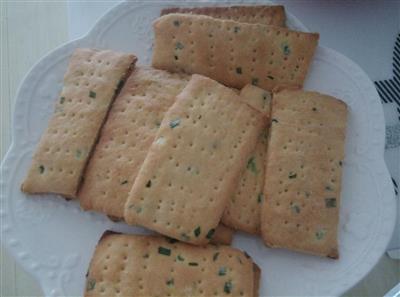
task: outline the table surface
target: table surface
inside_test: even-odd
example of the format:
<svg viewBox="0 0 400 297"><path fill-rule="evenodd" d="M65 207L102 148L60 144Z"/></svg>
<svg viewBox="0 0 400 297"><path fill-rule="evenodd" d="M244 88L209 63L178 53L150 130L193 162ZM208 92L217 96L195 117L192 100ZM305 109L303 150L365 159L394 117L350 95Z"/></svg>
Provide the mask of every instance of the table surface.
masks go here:
<svg viewBox="0 0 400 297"><path fill-rule="evenodd" d="M96 19L116 3L111 1L29 1L8 1L0 0L0 43L1 49L0 58L1 72L0 76L1 132L0 158L2 159L8 148L11 140L10 134L11 118L16 91L23 77L37 60L56 47L67 41L78 37L89 30ZM310 30L320 32L321 36L320 44L336 49L355 61L365 70L372 80L389 79L391 72L391 54L394 41L400 27L400 1L350 1L284 0L275 2L284 4L288 10L297 16ZM1 270L0 289L0 296L41 296L42 293L36 281L22 269L6 251L1 247L0 266ZM400 262L389 258L385 254L370 274L355 287L345 294L345 296L381 296L400 281Z"/></svg>

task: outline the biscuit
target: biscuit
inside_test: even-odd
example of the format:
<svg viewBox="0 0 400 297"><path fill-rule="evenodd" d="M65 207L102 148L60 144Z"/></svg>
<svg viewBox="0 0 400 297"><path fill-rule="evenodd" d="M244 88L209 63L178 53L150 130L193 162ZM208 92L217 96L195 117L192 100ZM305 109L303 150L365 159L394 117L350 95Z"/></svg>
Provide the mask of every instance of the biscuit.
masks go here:
<svg viewBox="0 0 400 297"><path fill-rule="evenodd" d="M197 247L166 238L157 236L107 234L102 237L95 250L87 275L84 296L151 296L246 296L250 297L257 296L259 274L250 257L241 251L227 246L217 246L211 245L204 247Z"/></svg>
<svg viewBox="0 0 400 297"><path fill-rule="evenodd" d="M223 224L220 223L215 230L214 234L209 242L215 244L219 244L230 245L232 241L234 232L231 228L229 228Z"/></svg>
<svg viewBox="0 0 400 297"><path fill-rule="evenodd" d="M174 13L184 13L189 14L204 15L219 19L226 19L244 23L254 23L284 27L286 18L285 13L284 6L278 5L268 6L270 5L264 5L260 6L249 6L211 7L178 8L180 7L165 8L161 12L161 16L164 15Z"/></svg>
<svg viewBox="0 0 400 297"><path fill-rule="evenodd" d="M240 92L240 96L244 102L245 102L252 107L257 110L269 117L270 113L270 109L271 99L272 98L271 93L253 85L249 84L244 87Z"/></svg>
<svg viewBox="0 0 400 297"><path fill-rule="evenodd" d="M30 194L47 193L53 193L60 194L68 198L75 198L86 165L98 137L99 132L106 118L109 109L120 88L136 62L136 58L134 55L115 52L108 50L101 51L93 49L76 49L71 57L67 71L64 78L64 85L55 107L55 111L48 124L47 130L43 134L34 154L31 166L21 187L22 191Z"/></svg>
<svg viewBox="0 0 400 297"><path fill-rule="evenodd" d="M248 160L246 167L242 174L236 193L231 198L226 208L223 216L221 220L224 224L236 230L239 230L254 234L260 234L260 221L261 203L264 196L263 194L265 162L265 155L267 148L267 138L268 132L266 128L259 138L258 142L254 151ZM240 96L244 101L256 109L265 114L269 118L271 97L270 93L253 85L248 85L241 90Z"/></svg>
<svg viewBox="0 0 400 297"><path fill-rule="evenodd" d="M261 113L242 102L240 97L230 89L208 78L194 74L188 84L178 96L176 101L166 114L155 139L138 174L126 203L124 216L127 223L142 225L164 235L194 244L204 245L211 239L229 199L234 192L243 167L244 168L250 154L254 149L259 135L266 124L266 119Z"/></svg>
<svg viewBox="0 0 400 297"><path fill-rule="evenodd" d="M242 175L236 191L232 196L225 210L221 221L226 225L234 229L254 234L260 234L260 220L261 204L264 198L263 189L265 177L264 178L265 155L267 146L266 141L264 136L261 136L252 155L249 158L245 169Z"/></svg>
<svg viewBox="0 0 400 297"><path fill-rule="evenodd" d="M337 229L339 218L342 166L344 157L344 150L347 116L347 108L345 103L332 97L315 92L297 91L282 91L274 95L272 102L270 137L266 161L266 175L264 191L265 197L261 212L261 231L265 244L271 247L280 247L338 259Z"/></svg>
<svg viewBox="0 0 400 297"><path fill-rule="evenodd" d="M298 88L302 87L319 38L319 34L293 31L285 28L255 24L240 23L234 21L217 19L206 16L186 14L168 14L157 19L153 24L155 35L152 63L153 67L170 71L203 74L227 86L240 89L247 84L253 84L269 91L279 87Z"/></svg>
<svg viewBox="0 0 400 297"><path fill-rule="evenodd" d="M99 140L85 172L84 181L78 195L83 209L99 211L118 219L123 218L123 210L129 192L158 130L165 113L174 102L176 97L187 83L190 77L183 74L173 74L162 70L158 70L148 67L136 67L126 83L120 94L116 99L111 109L107 120L102 129Z"/></svg>

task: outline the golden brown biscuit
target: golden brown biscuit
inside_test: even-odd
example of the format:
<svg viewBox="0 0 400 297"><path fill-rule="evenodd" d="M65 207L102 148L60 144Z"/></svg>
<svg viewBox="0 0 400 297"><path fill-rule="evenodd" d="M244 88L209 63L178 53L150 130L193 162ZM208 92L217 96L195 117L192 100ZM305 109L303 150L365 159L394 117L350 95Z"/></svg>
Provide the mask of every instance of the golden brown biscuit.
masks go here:
<svg viewBox="0 0 400 297"><path fill-rule="evenodd" d="M176 101L166 114L156 137L134 183L125 207L124 217L128 224L139 224L165 235L194 244L206 244L211 238L230 197L235 191L240 174L256 144L259 135L266 124L266 119L261 113L242 102L240 97L230 89L208 78L198 75L193 75L189 83L177 97Z"/></svg>
<svg viewBox="0 0 400 297"><path fill-rule="evenodd" d="M265 200L262 207L261 226L262 236L266 244L271 247L280 247L338 259L337 231L339 216L342 164L344 157L344 150L347 116L347 109L345 103L332 97L315 92L297 91L282 91L273 96L271 117L272 121L266 164L266 177L264 190Z"/></svg>
<svg viewBox="0 0 400 297"><path fill-rule="evenodd" d="M173 74L166 71L145 67L136 67L126 83L120 94L116 99L110 111L107 121L102 129L100 137L84 176L84 181L79 192L79 197L82 208L86 210L96 210L118 219L123 218L123 210L129 192L158 130L165 113L175 101L175 97L182 90L189 80L190 76L182 74Z"/></svg>
<svg viewBox="0 0 400 297"><path fill-rule="evenodd" d="M278 5L268 6L270 5L264 5L260 6L241 6L219 7L205 7L183 8L176 7L163 9L160 16L173 13L187 13L200 15L204 15L219 19L226 19L244 23L254 23L284 27L286 18L285 13L284 6Z"/></svg>
<svg viewBox="0 0 400 297"><path fill-rule="evenodd" d="M265 168L265 156L267 148L267 142L268 132L266 127L259 139L255 149L248 160L246 167L242 174L236 193L232 196L226 208L223 216L221 220L224 224L236 230L239 230L254 234L260 234L260 221L261 203L264 197L263 192L264 183L265 179L264 174ZM264 114L269 118L271 96L269 92L251 85L248 85L242 89L240 95L243 100L250 105Z"/></svg>
<svg viewBox="0 0 400 297"><path fill-rule="evenodd" d="M228 246L217 246L211 245L204 247L198 247L156 236L130 235L116 234L106 234L101 239L97 246L90 264L86 282L84 296L149 296L246 296L250 297L257 296L259 275L251 259L244 253Z"/></svg>
<svg viewBox="0 0 400 297"><path fill-rule="evenodd" d="M99 132L111 105L120 88L136 62L136 56L129 54L120 53L108 50L101 51L93 49L76 49L71 58L64 80L64 85L55 108L55 112L49 122L46 130L43 134L34 154L31 166L21 187L22 191L30 194L47 193L57 193L69 198L75 198L77 193L83 172L98 137Z"/></svg>
<svg viewBox="0 0 400 297"><path fill-rule="evenodd" d="M235 231L230 228L229 228L223 224L220 223L215 230L214 234L209 242L215 244L219 244L230 245L232 241L234 232Z"/></svg>
<svg viewBox="0 0 400 297"><path fill-rule="evenodd" d="M293 31L285 28L255 24L242 23L226 20L222 20L200 15L180 14L168 14L157 19L153 24L155 35L152 63L153 67L170 71L202 74L216 80L224 85L240 89L247 84L252 84L270 91L277 87L300 88L303 84L316 47L318 42L319 35L315 33L308 33Z"/></svg>

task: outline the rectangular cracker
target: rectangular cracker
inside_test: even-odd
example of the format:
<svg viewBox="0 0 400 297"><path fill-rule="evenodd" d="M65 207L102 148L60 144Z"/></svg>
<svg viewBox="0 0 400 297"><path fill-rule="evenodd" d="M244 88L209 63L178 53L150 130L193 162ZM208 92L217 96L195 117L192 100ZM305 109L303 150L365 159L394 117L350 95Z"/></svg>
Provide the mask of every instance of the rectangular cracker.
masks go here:
<svg viewBox="0 0 400 297"><path fill-rule="evenodd" d="M210 243L216 244L220 244L229 245L231 244L233 238L234 230L220 223L215 230L215 231L210 241Z"/></svg>
<svg viewBox="0 0 400 297"><path fill-rule="evenodd" d="M126 204L124 216L127 224L139 224L170 237L196 244L207 244L220 220L229 198L234 192L242 169L247 161L250 153L253 151L261 131L266 126L266 119L261 113L244 103L234 91L208 78L198 75L193 75L189 83L177 97L176 101L164 117L161 126L135 181Z"/></svg>
<svg viewBox="0 0 400 297"><path fill-rule="evenodd" d="M272 25L281 27L285 27L285 22L286 18L285 13L284 6L278 5L268 6L270 5L257 5L253 6L240 6L218 7L219 6L211 7L203 7L183 8L175 7L163 9L160 16L173 13L182 13L189 14L204 15L219 19L226 19L244 23L257 23L267 25Z"/></svg>
<svg viewBox="0 0 400 297"><path fill-rule="evenodd" d="M204 247L198 247L157 236L113 234L108 233L103 235L96 248L90 264L86 281L84 296L143 296L147 297L156 296L242 296L253 297L258 290L255 286L259 276L250 257L240 250L226 246L217 246L211 245Z"/></svg>
<svg viewBox="0 0 400 297"><path fill-rule="evenodd" d="M315 92L297 91L282 91L273 96L271 116L272 122L266 164L266 175L264 191L265 195L265 201L262 206L261 217L261 230L264 241L269 247L279 247L335 258L339 257L337 238L337 231L339 216L342 164L344 157L344 150L347 116L347 109L346 104L335 98Z"/></svg>
<svg viewBox="0 0 400 297"><path fill-rule="evenodd" d="M259 139L255 149L248 160L246 167L242 174L240 181L235 194L231 198L225 210L221 221L226 225L236 230L239 230L254 234L260 234L260 223L261 203L264 196L263 194L265 162L265 157L267 146L268 128L265 128ZM241 90L240 95L243 100L253 107L263 113L269 118L271 97L269 92L251 85L248 85Z"/></svg>
<svg viewBox="0 0 400 297"><path fill-rule="evenodd" d="M110 111L107 121L102 129L99 140L86 170L84 181L78 195L83 209L99 211L118 219L123 218L123 210L129 192L158 130L161 122L166 112L174 102L176 97L188 82L190 77L184 74L173 74L162 70L158 70L148 67L136 67L126 83L120 94L116 99Z"/></svg>
<svg viewBox="0 0 400 297"><path fill-rule="evenodd" d="M55 108L55 112L49 122L46 130L42 136L32 160L31 166L21 187L22 191L30 194L45 193L57 193L69 198L75 198L86 165L108 111L117 93L136 62L137 58L133 55L106 50L102 51L93 49L76 49L71 57L67 71L64 77L64 85Z"/></svg>
<svg viewBox="0 0 400 297"><path fill-rule="evenodd" d="M252 107L257 110L264 114L267 117L271 116L270 115L270 111L271 97L272 99L271 93L253 85L249 84L244 87L244 88L240 90L240 96L244 102L245 102Z"/></svg>
<svg viewBox="0 0 400 297"><path fill-rule="evenodd" d="M217 19L206 16L185 14L169 14L159 18L153 23L155 38L152 62L153 67L170 71L203 74L227 86L241 89L247 84L253 84L267 90L271 90L276 87L283 87L298 88L302 86L319 39L319 34L293 31L285 28L255 24L240 23L234 21Z"/></svg>

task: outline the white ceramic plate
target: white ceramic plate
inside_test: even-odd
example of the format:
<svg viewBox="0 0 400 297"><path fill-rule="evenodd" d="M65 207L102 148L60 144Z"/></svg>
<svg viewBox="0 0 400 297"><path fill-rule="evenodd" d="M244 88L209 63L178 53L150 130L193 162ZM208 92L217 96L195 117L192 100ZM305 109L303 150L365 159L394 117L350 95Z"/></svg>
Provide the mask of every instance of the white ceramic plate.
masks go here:
<svg viewBox="0 0 400 297"><path fill-rule="evenodd" d="M152 32L151 23L159 14L161 8L174 3L124 3L109 11L84 38L69 43L57 49L45 57L33 67L22 83L18 92L13 120L13 143L2 165L1 196L1 229L4 244L24 268L35 276L40 283L46 296L82 295L86 273L93 250L100 235L106 228L130 233L147 232L143 229L111 222L104 215L81 211L76 201L67 202L50 195L39 197L28 197L20 192L20 186L31 160L31 156L53 110L54 100L61 89L63 75L66 69L69 56L76 47L108 48L136 53L141 64L150 64ZM336 261L282 250L272 250L265 247L259 239L245 234L236 234L233 246L246 250L262 268L261 295L294 295L298 296L327 295L339 295L355 284L370 271L383 253L393 230L395 215L394 195L388 172L383 160L384 139L385 131L382 108L375 88L365 73L349 59L330 49L318 47L305 87L341 98L348 104L350 112L344 168L341 216L340 221L340 260ZM288 25L299 30L307 30L297 19L289 14ZM190 3L176 2L175 5L189 5Z"/></svg>

